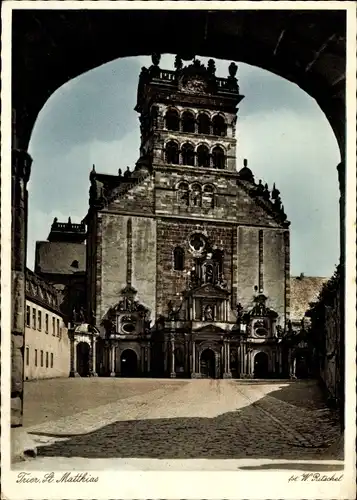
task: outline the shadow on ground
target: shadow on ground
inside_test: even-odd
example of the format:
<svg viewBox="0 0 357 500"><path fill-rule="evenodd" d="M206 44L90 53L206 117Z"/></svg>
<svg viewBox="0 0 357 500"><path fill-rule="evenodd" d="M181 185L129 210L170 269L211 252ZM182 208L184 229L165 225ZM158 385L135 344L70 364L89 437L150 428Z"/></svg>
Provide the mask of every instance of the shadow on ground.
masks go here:
<svg viewBox="0 0 357 500"><path fill-rule="evenodd" d="M280 388L270 393L252 404L240 409L222 414L213 418L189 417L118 421L86 434L68 436L63 434L46 434L52 437L69 439L38 447L38 455L50 457L119 458L195 459L239 459L250 458L294 460L333 459L341 458L328 452L328 445L333 443L339 436L339 426L334 414L328 410L321 412L318 406L316 410L311 409L312 403L300 393L298 384L286 382L283 388L280 380ZM300 401L299 405L295 405L297 397Z"/></svg>

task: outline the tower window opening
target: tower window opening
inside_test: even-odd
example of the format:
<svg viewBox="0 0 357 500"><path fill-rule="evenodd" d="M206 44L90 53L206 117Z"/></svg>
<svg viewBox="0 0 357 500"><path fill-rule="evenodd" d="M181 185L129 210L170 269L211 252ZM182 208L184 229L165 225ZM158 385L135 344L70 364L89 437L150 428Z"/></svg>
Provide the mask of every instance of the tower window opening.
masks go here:
<svg viewBox="0 0 357 500"><path fill-rule="evenodd" d="M207 147L203 145L202 145L197 148L197 163L199 167L204 167L208 168L209 166L209 151Z"/></svg>
<svg viewBox="0 0 357 500"><path fill-rule="evenodd" d="M225 167L225 157L224 150L219 146L217 146L213 148L212 153L212 159L213 167L219 169L224 169Z"/></svg>
<svg viewBox="0 0 357 500"><path fill-rule="evenodd" d="M190 144L184 144L181 151L182 155L182 164L192 166L194 166L195 162L195 155L193 146Z"/></svg>
<svg viewBox="0 0 357 500"><path fill-rule="evenodd" d="M179 184L178 189L178 201L180 205L185 206L189 206L189 187L187 183L185 182L183 182Z"/></svg>
<svg viewBox="0 0 357 500"><path fill-rule="evenodd" d="M210 134L210 119L206 114L202 113L198 115L198 133L203 134Z"/></svg>
<svg viewBox="0 0 357 500"><path fill-rule="evenodd" d="M219 115L215 115L217 116L214 116L212 121L213 129L213 134L217 136L226 136L227 134L227 129L226 124L223 117Z"/></svg>
<svg viewBox="0 0 357 500"><path fill-rule="evenodd" d="M192 187L192 195L191 193L192 201L192 205L195 206L200 207L202 204L202 193L201 186L198 184L193 184Z"/></svg>
<svg viewBox="0 0 357 500"><path fill-rule="evenodd" d="M157 106L153 106L151 109L151 127L153 128L157 128L158 126L158 108Z"/></svg>
<svg viewBox="0 0 357 500"><path fill-rule="evenodd" d="M188 111L185 111L182 115L182 131L188 133L194 133L195 131L195 119L194 114Z"/></svg>
<svg viewBox="0 0 357 500"><path fill-rule="evenodd" d="M166 112L165 119L166 130L176 131L179 131L180 125L180 120L178 112L175 110L171 109Z"/></svg>
<svg viewBox="0 0 357 500"><path fill-rule="evenodd" d="M165 158L167 163L170 164L178 164L179 162L179 151L178 144L174 141L170 141L166 144L165 153Z"/></svg>
<svg viewBox="0 0 357 500"><path fill-rule="evenodd" d="M181 271L185 270L184 269L184 249L180 247L176 247L174 250L174 270Z"/></svg>

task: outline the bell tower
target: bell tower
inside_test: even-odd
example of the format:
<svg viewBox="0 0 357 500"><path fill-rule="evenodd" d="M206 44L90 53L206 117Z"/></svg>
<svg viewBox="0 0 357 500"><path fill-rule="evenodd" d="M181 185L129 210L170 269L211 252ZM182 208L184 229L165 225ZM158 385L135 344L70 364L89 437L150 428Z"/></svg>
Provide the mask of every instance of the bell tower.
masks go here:
<svg viewBox="0 0 357 500"><path fill-rule="evenodd" d="M184 66L181 58L176 55L175 70L163 70L159 67L160 55L153 54L151 68L142 68L139 81L136 111L140 112L141 138L141 156L150 158L152 166L185 166L189 170L197 168L210 172L220 170L236 172L236 142L235 135L237 115L237 106L244 96L240 95L236 75L238 67L234 62L229 65L229 75L226 79L216 77L216 66L211 58L206 66L195 58L191 64Z"/></svg>

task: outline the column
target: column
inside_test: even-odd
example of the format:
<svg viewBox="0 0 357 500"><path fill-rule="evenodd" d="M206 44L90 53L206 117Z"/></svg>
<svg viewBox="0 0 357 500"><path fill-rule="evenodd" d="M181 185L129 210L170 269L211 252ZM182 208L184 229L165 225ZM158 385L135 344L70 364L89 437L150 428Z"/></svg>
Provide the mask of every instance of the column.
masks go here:
<svg viewBox="0 0 357 500"><path fill-rule="evenodd" d="M151 373L151 344L148 348L147 353L147 367L148 375L152 374Z"/></svg>
<svg viewBox="0 0 357 500"><path fill-rule="evenodd" d="M77 349L78 341L77 341L74 336L72 343L73 348L72 355L72 369L70 375L70 377L75 377L79 376L77 370Z"/></svg>
<svg viewBox="0 0 357 500"><path fill-rule="evenodd" d="M141 374L143 375L145 372L145 347L143 346L142 345L140 349L141 357Z"/></svg>
<svg viewBox="0 0 357 500"><path fill-rule="evenodd" d="M115 378L116 374L115 368L116 370L115 363L115 351L116 347L115 344L112 344L111 349L111 354L110 358L111 364L111 371L110 376Z"/></svg>
<svg viewBox="0 0 357 500"><path fill-rule="evenodd" d="M186 334L185 335L185 363L184 367L185 371L185 374L188 374L189 372L189 353L188 340Z"/></svg>
<svg viewBox="0 0 357 500"><path fill-rule="evenodd" d="M171 371L170 376L171 378L175 378L176 377L175 366L175 346L174 341L175 340L171 339Z"/></svg>
<svg viewBox="0 0 357 500"><path fill-rule="evenodd" d="M91 375L94 376L98 376L97 372L96 371L96 350L97 340L94 336L92 339L92 370Z"/></svg>
<svg viewBox="0 0 357 500"><path fill-rule="evenodd" d="M192 341L192 369L191 374L192 378L195 378L196 374L196 352L195 354L196 348L195 341Z"/></svg>
<svg viewBox="0 0 357 500"><path fill-rule="evenodd" d="M165 338L164 345L164 370L165 376L166 376L168 369L167 365L168 363L168 355L167 351L168 343L166 339Z"/></svg>

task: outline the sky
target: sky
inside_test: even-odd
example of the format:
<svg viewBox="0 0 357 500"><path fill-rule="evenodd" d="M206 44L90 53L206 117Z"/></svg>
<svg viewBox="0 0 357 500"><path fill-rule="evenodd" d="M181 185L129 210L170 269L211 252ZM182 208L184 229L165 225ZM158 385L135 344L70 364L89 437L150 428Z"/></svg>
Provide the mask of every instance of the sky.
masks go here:
<svg viewBox="0 0 357 500"><path fill-rule="evenodd" d="M282 202L291 225L291 275L331 276L339 258L339 197L337 169L340 157L336 140L327 119L313 99L296 85L267 71L238 62L238 77L241 93L245 96L239 106L237 126L237 169L242 168L245 157L257 180L261 179L272 188L274 181L281 194ZM40 112L31 137L29 151L33 159L32 171L29 183L29 218L27 264L30 269L34 268L35 242L46 240L54 217L65 222L70 215L72 222L80 222L88 211L89 174L94 163L97 172L117 175L118 169L134 168L139 154L139 115L134 110L136 102L138 78L142 66L150 67L151 57L141 56L115 60L82 75L62 86L50 97ZM227 78L230 61L216 60L217 76ZM159 66L164 69L173 69L174 56L163 55ZM207 62L207 58L198 58L203 62Z"/></svg>

